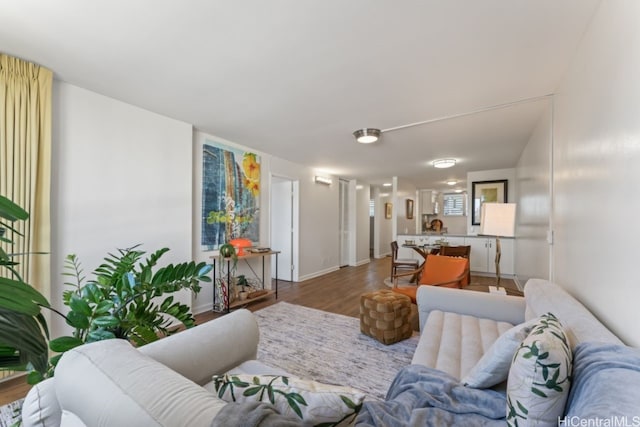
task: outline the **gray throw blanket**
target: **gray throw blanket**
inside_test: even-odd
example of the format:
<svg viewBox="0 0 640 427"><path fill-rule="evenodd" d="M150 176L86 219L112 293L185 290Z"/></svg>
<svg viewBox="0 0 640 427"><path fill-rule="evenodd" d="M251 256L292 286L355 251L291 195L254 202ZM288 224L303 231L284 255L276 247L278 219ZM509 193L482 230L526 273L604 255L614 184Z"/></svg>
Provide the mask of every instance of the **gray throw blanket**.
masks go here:
<svg viewBox="0 0 640 427"><path fill-rule="evenodd" d="M420 365L409 365L399 372L391 385L384 402L366 402L356 420L356 426L398 427L415 426L430 426L505 426L506 404L505 395L490 389L474 389L463 386L458 380L443 372Z"/></svg>

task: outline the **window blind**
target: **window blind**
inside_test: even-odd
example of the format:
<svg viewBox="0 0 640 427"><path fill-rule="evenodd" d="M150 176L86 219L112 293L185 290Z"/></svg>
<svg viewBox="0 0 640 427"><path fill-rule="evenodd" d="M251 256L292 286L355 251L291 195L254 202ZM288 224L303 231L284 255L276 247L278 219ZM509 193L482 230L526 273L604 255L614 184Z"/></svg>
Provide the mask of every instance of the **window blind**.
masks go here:
<svg viewBox="0 0 640 427"><path fill-rule="evenodd" d="M465 216L465 205L466 195L461 193L457 194L443 194L443 214L446 216Z"/></svg>

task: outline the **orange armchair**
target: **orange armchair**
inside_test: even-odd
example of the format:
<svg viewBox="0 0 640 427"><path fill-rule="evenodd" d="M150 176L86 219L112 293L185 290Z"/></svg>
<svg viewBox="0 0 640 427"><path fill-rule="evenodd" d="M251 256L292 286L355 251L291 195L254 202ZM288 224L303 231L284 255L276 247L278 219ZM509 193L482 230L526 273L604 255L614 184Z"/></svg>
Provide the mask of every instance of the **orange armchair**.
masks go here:
<svg viewBox="0 0 640 427"><path fill-rule="evenodd" d="M460 289L468 284L469 261L465 258L443 256L437 255L428 255L425 261L419 269L398 274L393 277L393 291L409 296L414 304L416 301L417 287L423 285L440 286ZM418 285L419 286L397 286L397 278L403 276L414 275L419 274Z"/></svg>

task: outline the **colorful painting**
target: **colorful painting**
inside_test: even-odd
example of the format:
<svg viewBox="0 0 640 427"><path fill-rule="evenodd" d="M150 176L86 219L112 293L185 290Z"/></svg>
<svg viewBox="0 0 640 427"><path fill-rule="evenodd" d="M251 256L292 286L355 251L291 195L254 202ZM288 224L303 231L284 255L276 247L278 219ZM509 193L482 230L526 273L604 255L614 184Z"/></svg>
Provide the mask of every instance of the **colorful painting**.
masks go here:
<svg viewBox="0 0 640 427"><path fill-rule="evenodd" d="M225 243L232 239L241 237L249 239L255 244L259 244L259 217L260 183L261 170L260 165L260 157L254 153L244 151L207 140L203 145L202 226L201 246L203 250L215 250Z"/></svg>

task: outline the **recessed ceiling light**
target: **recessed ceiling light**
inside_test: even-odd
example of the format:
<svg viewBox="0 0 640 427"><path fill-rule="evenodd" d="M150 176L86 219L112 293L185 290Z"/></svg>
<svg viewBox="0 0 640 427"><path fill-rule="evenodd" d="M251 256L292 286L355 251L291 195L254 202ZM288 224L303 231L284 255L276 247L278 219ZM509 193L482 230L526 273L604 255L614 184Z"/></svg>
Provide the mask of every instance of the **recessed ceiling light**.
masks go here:
<svg viewBox="0 0 640 427"><path fill-rule="evenodd" d="M383 186L386 187L391 187L392 185L392 183L383 183Z"/></svg>
<svg viewBox="0 0 640 427"><path fill-rule="evenodd" d="M434 160L433 162L433 166L437 168L448 168L453 166L457 163L455 159L448 158L446 159L442 159Z"/></svg>
<svg viewBox="0 0 640 427"><path fill-rule="evenodd" d="M353 134L356 138L357 142L365 144L376 142L379 139L381 132L379 129L371 128L362 128L364 129L359 129L353 132Z"/></svg>
<svg viewBox="0 0 640 427"><path fill-rule="evenodd" d="M453 191L455 191L455 193L461 193L464 191L461 189L457 189Z"/></svg>
<svg viewBox="0 0 640 427"><path fill-rule="evenodd" d="M457 181L453 180L449 180L451 181L447 181L446 183L451 186L456 185L457 183Z"/></svg>

